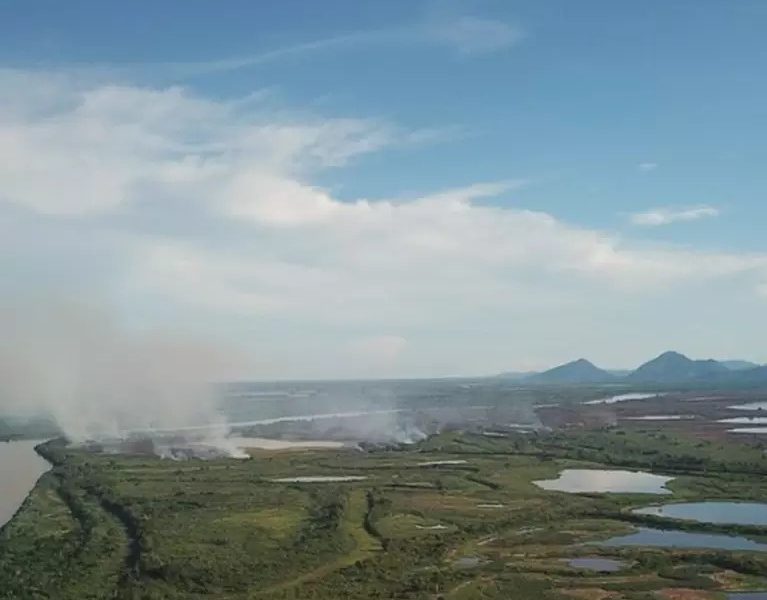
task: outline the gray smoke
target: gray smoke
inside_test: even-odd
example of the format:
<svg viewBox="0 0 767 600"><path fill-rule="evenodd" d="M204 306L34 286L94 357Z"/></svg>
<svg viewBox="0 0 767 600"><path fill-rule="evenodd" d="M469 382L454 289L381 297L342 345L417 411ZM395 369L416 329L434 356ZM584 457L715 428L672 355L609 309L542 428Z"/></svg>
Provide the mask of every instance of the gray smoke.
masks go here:
<svg viewBox="0 0 767 600"><path fill-rule="evenodd" d="M234 365L233 355L205 342L171 332L134 332L121 327L104 311L71 304L36 303L1 307L0 316L0 414L49 414L69 439L76 442L91 439L116 438L132 431L158 428L165 429L203 424L219 424L220 428L206 434L220 436L226 431L225 423L217 411L217 404L211 383L226 376L228 369Z"/></svg>

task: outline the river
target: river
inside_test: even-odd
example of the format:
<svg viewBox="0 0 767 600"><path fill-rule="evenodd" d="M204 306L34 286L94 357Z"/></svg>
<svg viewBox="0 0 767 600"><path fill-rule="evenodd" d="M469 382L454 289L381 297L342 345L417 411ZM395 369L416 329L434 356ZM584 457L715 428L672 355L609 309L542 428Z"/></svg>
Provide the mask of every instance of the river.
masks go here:
<svg viewBox="0 0 767 600"><path fill-rule="evenodd" d="M41 475L50 468L49 464L35 452L34 447L42 441L39 440L21 440L23 441L0 442L0 528L7 523L13 516Z"/></svg>

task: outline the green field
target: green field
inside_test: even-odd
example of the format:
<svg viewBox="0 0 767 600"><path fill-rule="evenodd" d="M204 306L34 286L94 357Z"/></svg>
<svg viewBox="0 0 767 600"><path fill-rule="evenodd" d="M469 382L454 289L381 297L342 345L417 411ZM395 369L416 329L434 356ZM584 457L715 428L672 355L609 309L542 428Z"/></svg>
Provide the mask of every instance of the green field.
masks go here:
<svg viewBox="0 0 767 600"><path fill-rule="evenodd" d="M444 433L412 447L363 453L355 450L254 452L251 460L169 461L146 457L87 454L52 442L40 449L56 467L43 477L18 514L0 533L0 598L236 599L472 599L659 598L724 599L723 590L767 589L767 553L598 547L580 544L632 531L637 524L664 525L658 518L630 515L627 509L654 501L646 495L557 493L540 490L532 480L554 477L564 467L642 467L673 476L674 499L730 498L767 499L767 461L759 450L741 446L722 446L646 431L605 430L576 433L515 434L493 438L476 434ZM613 575L571 569L563 558L599 555L621 559L627 566ZM767 540L767 529L685 524L684 528L710 532L746 534L753 539ZM355 482L277 483L274 478L303 476L358 475L366 478ZM444 460L466 463L424 466L419 463Z"/></svg>

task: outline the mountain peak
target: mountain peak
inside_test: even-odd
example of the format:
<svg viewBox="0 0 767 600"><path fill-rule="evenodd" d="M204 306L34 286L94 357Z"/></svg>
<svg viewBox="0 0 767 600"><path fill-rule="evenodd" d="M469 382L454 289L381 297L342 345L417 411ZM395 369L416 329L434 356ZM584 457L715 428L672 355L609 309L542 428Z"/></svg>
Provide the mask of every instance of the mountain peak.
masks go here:
<svg viewBox="0 0 767 600"><path fill-rule="evenodd" d="M679 352L673 350L669 350L664 352L654 359L652 360L670 360L672 359L677 360L681 359L686 360L691 360L685 355Z"/></svg>
<svg viewBox="0 0 767 600"><path fill-rule="evenodd" d="M666 351L657 357L643 364L629 376L629 380L648 382L680 382L716 378L730 371L725 366L716 361L710 359L704 360L693 360L676 351Z"/></svg>
<svg viewBox="0 0 767 600"><path fill-rule="evenodd" d="M538 383L598 383L611 381L615 378L609 373L597 367L591 362L583 357L535 375L528 379Z"/></svg>

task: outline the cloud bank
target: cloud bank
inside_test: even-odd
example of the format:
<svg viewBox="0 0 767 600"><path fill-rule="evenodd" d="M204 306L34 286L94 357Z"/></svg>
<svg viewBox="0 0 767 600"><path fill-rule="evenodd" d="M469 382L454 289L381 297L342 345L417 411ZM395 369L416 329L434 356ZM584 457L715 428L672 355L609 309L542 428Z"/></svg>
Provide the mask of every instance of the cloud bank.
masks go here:
<svg viewBox="0 0 767 600"><path fill-rule="evenodd" d="M140 87L39 72L2 71L0 102L0 264L8 275L0 285L7 293L50 288L63 295L86 294L115 305L123 320L140 326L164 324L207 332L248 345L255 356L251 374L256 377L381 376L490 372L518 361L548 363L582 354L614 356L614 344L597 324L609 321L612 337L636 335L631 352L647 354L653 332L662 338L672 322L700 347L722 338L694 328L712 306L739 307L739 320L763 310L762 286L767 276L767 256L757 253L715 251L656 244L566 222L547 213L521 207L525 181L513 180L467 183L465 187L404 194L400 197L343 199L317 181L332 174L347 176L365 156L423 143L430 136L379 119L330 118L271 107L255 98L220 100L180 87ZM712 206L678 210L660 209L633 216L636 224L655 225L718 215ZM732 318L720 326L745 330L745 344L750 344L745 324ZM718 289L689 308L702 289ZM628 350L619 359L634 361ZM503 205L485 200L504 197Z"/></svg>

